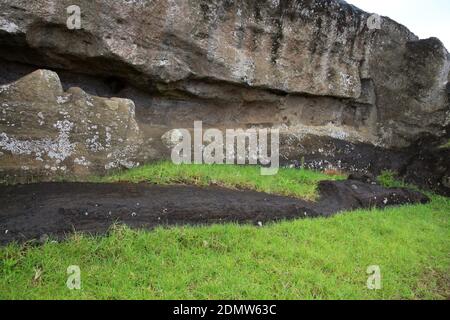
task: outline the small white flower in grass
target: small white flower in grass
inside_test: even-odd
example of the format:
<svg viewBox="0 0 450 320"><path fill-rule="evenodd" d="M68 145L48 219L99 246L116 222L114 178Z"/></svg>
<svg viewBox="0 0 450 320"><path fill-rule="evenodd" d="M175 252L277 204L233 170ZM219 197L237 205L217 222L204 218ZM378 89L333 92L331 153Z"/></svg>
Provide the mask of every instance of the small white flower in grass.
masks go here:
<svg viewBox="0 0 450 320"><path fill-rule="evenodd" d="M5 230L5 234L8 234L9 230Z"/></svg>
<svg viewBox="0 0 450 320"><path fill-rule="evenodd" d="M264 226L263 225L263 224L260 220L258 223L259 228L260 227Z"/></svg>
<svg viewBox="0 0 450 320"><path fill-rule="evenodd" d="M132 212L131 216L134 217L137 215L136 212Z"/></svg>
<svg viewBox="0 0 450 320"><path fill-rule="evenodd" d="M87 212L85 212L85 216L88 216L90 214Z"/></svg>
<svg viewBox="0 0 450 320"><path fill-rule="evenodd" d="M383 201L384 204L386 205L388 203L388 199L386 197Z"/></svg>

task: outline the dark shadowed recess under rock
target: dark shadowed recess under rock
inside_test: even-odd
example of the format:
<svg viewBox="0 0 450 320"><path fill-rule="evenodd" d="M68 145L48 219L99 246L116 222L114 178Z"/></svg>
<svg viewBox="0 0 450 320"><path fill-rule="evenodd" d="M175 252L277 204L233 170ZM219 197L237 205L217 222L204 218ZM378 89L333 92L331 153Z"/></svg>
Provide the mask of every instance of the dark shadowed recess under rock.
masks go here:
<svg viewBox="0 0 450 320"><path fill-rule="evenodd" d="M6 244L16 240L20 242L34 239L63 238L74 231L96 234L105 234L115 222L134 228L150 229L159 226L220 224L225 223L249 223L260 225L275 221L326 216L330 216L341 211L375 207L382 208L387 206L429 202L428 198L420 193L404 189L387 189L377 185L369 184L354 180L321 182L319 186L320 198L318 202L310 202L292 198L272 195L251 191L239 191L215 187L209 188L202 188L191 186L164 186L120 183L114 184L68 183L46 183L0 187L0 244Z"/></svg>

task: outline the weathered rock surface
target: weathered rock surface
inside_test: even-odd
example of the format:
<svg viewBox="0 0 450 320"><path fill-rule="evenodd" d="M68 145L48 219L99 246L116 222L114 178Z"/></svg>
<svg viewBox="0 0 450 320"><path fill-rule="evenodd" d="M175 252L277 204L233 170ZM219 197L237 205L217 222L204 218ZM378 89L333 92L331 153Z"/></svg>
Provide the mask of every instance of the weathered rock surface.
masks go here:
<svg viewBox="0 0 450 320"><path fill-rule="evenodd" d="M1 171L3 178L13 175L20 177L35 176L42 178L49 174L54 175L72 174L77 175L85 175L94 171L99 172L114 168L132 167L136 164L134 160L142 140L135 118L135 107L133 101L117 98L107 99L89 95L79 88L72 88L64 93L57 73L45 70L38 70L14 83L0 87L0 129Z"/></svg>
<svg viewBox="0 0 450 320"><path fill-rule="evenodd" d="M342 142L352 146L363 145L372 148L410 148L426 135L444 139L450 122L449 83L450 57L439 39L420 40L406 28L385 17L381 18L379 28L369 28L368 20L371 15L339 0L141 0L137 1L65 0L3 0L0 5L0 82L6 85L40 68L57 71L64 91L77 86L89 94L106 98L117 97L132 100L136 106L136 124L143 139L138 152L126 152L142 162L168 156L161 137L171 129L191 128L195 120L202 120L205 126L223 128L280 127L285 137L282 153L286 160L299 160L298 155L314 156L325 153L330 158L340 158L335 153ZM79 5L82 14L80 30L68 30L66 23L69 16L66 10L70 5ZM13 130L0 122L0 132L13 138ZM96 165L103 168L107 160L100 158L105 154L95 153ZM351 165L357 170L368 170L356 161ZM16 157L3 150L10 162ZM370 165L376 166L377 159L372 159ZM101 123L108 127L108 117ZM0 163L6 162L1 155Z"/></svg>

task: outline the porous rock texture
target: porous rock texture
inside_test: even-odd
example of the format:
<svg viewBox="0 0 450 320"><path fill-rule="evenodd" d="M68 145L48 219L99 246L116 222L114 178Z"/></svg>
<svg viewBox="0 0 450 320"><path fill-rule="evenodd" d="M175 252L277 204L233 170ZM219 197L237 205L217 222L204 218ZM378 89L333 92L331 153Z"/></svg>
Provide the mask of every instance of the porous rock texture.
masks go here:
<svg viewBox="0 0 450 320"><path fill-rule="evenodd" d="M19 170L17 174L30 172L30 176L38 175L42 170L61 175L69 173L83 175L89 174L88 167L94 169L101 165L103 170L121 167L132 167L139 164L131 160L136 153L142 140L138 126L135 120L135 106L131 100L115 98L108 99L88 95L82 89L73 87L64 93L57 73L45 70L37 70L14 83L1 87L0 100L2 106L1 121L6 132L0 133L0 147L2 151L1 171L12 173Z"/></svg>
<svg viewBox="0 0 450 320"><path fill-rule="evenodd" d="M85 158L90 164L82 170L92 173L167 157L170 151L160 138L171 129L192 128L194 120L202 120L205 127L228 128L277 127L282 131L282 158L287 162L306 159L305 165L315 168L331 167L357 171L374 171L392 168L407 172L409 163L419 161L417 145L427 139L426 147L441 150L439 171L425 177L430 185L443 186L449 175L448 154L438 148L447 139L450 122L449 83L450 57L443 44L436 38L421 40L406 28L384 16L377 27L367 24L371 14L338 0L37 0L1 0L0 5L0 80L3 85L0 96L3 103L21 107L1 107L11 117L0 120L0 161L3 172L8 175L40 157L34 150L26 150L27 158L11 150L11 141L22 142L24 146L34 146L33 141L53 141L62 131L54 126L65 119L54 115L41 126L38 113L51 110L70 109L72 125L65 134L74 151L59 163L72 173L76 173L75 159ZM38 69L54 70L60 78L60 86L54 74L44 70L32 75L52 74L56 86L45 97L57 97L44 103L30 103L41 98L43 94L24 88L22 92L9 93L7 85L29 81L28 75ZM67 6L78 5L81 11L81 30L69 30L66 24L68 17ZM38 176L53 175L53 157L41 153L42 165L34 164L29 167L41 170ZM106 136L106 127L112 130L110 147L102 140L103 150L90 149L85 141ZM97 114L102 115L96 123L100 133L88 133L86 122ZM93 106L100 110L90 115L86 104L89 98L99 102ZM129 127L120 125L114 130L112 123L116 118L127 119ZM70 97L67 106L56 103L59 96ZM101 106L116 102L121 106L116 109ZM17 128L24 120L28 127L21 132ZM117 155L116 150L125 151L126 146L132 149ZM78 95L78 104L72 101ZM132 112L134 102L137 114Z"/></svg>

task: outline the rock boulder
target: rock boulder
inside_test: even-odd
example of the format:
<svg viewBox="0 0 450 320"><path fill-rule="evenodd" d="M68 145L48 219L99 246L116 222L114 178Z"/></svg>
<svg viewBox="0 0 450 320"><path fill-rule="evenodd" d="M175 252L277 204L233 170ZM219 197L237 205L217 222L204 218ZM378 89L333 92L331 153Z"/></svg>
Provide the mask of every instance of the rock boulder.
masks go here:
<svg viewBox="0 0 450 320"><path fill-rule="evenodd" d="M3 178L25 179L29 176L44 180L47 176L82 175L123 167L132 167L139 164L134 160L142 140L141 134L135 119L135 107L133 101L116 98L107 99L89 95L79 88L72 88L64 93L57 73L45 70L37 70L16 82L0 87L0 149L2 153L0 157Z"/></svg>

